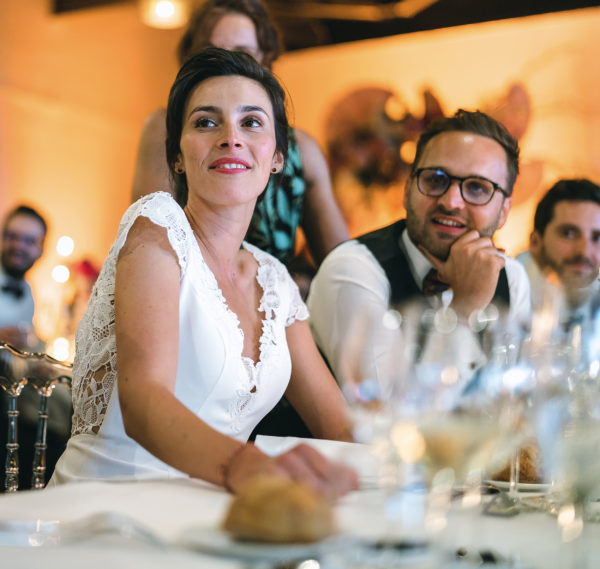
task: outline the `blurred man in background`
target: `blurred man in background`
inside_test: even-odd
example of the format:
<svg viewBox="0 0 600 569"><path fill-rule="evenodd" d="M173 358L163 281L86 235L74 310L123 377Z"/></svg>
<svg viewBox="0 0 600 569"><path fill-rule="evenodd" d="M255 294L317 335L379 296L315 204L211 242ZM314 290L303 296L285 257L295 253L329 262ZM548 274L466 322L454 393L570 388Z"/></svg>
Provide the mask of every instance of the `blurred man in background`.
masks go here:
<svg viewBox="0 0 600 569"><path fill-rule="evenodd" d="M35 338L33 327L34 303L30 287L25 279L25 275L42 255L47 231L47 224L41 215L31 207L21 205L9 212L3 224L1 256L0 257L0 340L22 349L27 348Z"/></svg>
<svg viewBox="0 0 600 569"><path fill-rule="evenodd" d="M600 290L598 279L600 264L600 187L587 179L562 179L552 186L538 204L534 218L534 227L530 237L529 250L516 257L526 268L531 283L532 305L536 308L541 306L548 290L548 279L555 279L562 290L569 311L575 311Z"/></svg>
<svg viewBox="0 0 600 569"><path fill-rule="evenodd" d="M33 326L34 302L30 286L24 278L43 253L47 229L46 221L36 210L27 206L21 205L8 212L2 227L2 244L0 252L0 340L22 350L33 351L43 351L43 344L37 336ZM18 427L18 442L20 446L20 488L29 488L31 483L34 443L36 439L40 396L31 385L26 385L19 398L17 406L20 412ZM46 457L47 477L51 475L56 461L64 449L70 431L71 405L69 391L63 386L58 386L49 401L48 412L47 453ZM0 392L0 463L3 463L6 440L6 400L4 392ZM4 468L0 472L0 493L4 488Z"/></svg>

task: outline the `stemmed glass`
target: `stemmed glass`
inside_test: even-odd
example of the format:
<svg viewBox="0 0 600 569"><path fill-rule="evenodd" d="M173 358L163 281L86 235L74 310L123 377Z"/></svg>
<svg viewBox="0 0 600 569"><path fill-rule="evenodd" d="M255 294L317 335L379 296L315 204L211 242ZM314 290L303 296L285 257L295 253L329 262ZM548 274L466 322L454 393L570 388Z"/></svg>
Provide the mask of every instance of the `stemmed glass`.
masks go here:
<svg viewBox="0 0 600 569"><path fill-rule="evenodd" d="M26 362L27 354L6 343L0 343L0 386L8 394L8 422L5 467L5 491L10 492L18 491L19 479L19 462L18 453L19 447L17 433L18 415L17 400L22 390L27 383L26 374L27 363Z"/></svg>
<svg viewBox="0 0 600 569"><path fill-rule="evenodd" d="M473 371L485 361L478 332L460 322L451 308L434 310L417 302L402 307L401 312L357 310L342 351L338 379L352 410L357 441L370 443L373 452L380 455L383 475L379 481L386 491L386 514L390 511L390 504L418 491L423 496L420 514L423 522L420 528L412 527L412 533L433 543L432 555L443 562L446 552L439 546L451 501L459 484L464 508L480 505L482 474L489 461L496 457L502 435L497 426L505 403L500 389ZM405 539L407 527L403 520L390 519L385 538L392 543L394 539Z"/></svg>
<svg viewBox="0 0 600 569"><path fill-rule="evenodd" d="M485 368L494 371L501 379L500 384L508 401L507 410L508 427L514 434L511 444L514 449L510 460L508 492L500 492L486 507L486 512L498 515L513 515L521 511L523 503L519 497L520 457L523 449L528 445L539 446L532 424L531 418L535 409L537 387L540 381L548 381L552 378L563 378L570 368L570 349L561 325L561 315L564 308L564 298L561 290L548 282L539 304L533 313L528 329L516 327L507 321L499 321L497 326L492 328L490 344L491 362ZM533 465L537 467L537 474L549 478L538 463Z"/></svg>
<svg viewBox="0 0 600 569"><path fill-rule="evenodd" d="M391 439L398 453L405 461L418 463L422 469L428 493L429 504L426 521L426 529L434 542L441 543L448 520L448 514L452 499L458 495L461 499L459 508L471 521L476 507L481 504L481 483L483 474L492 463L508 460L509 445L503 440L505 434L499 427L506 403L503 390L492 381L492 377L478 372L485 358L481 345L480 329L461 323L452 308L426 309L414 304L408 312L404 311L402 334L406 347L405 367L394 398L394 423L391 433ZM479 325L484 326L491 316L482 314ZM441 549L437 554L443 556Z"/></svg>
<svg viewBox="0 0 600 569"><path fill-rule="evenodd" d="M354 309L341 349L337 378L349 405L353 423L355 440L368 446L378 470L375 486L367 487L370 506L380 511L377 517L382 526L357 528L358 544L346 552L343 565L347 567L367 565L371 567L387 567L394 564L396 556L414 553L421 555L424 550L425 538L421 521L424 517L425 497L422 486L415 478L412 465L403 460L392 441L391 435L394 424L394 404L400 391L408 354L404 352L407 342L402 333L402 317L395 310L382 310L368 305Z"/></svg>
<svg viewBox="0 0 600 569"><path fill-rule="evenodd" d="M27 379L40 396L40 403L38 411L38 421L33 461L32 480L32 489L39 489L44 488L46 481L46 453L47 447L46 440L48 416L47 410L49 398L57 384L62 383L70 386L72 370L72 363L60 361L44 353L31 353L28 357Z"/></svg>
<svg viewBox="0 0 600 569"><path fill-rule="evenodd" d="M337 379L349 405L353 424L354 438L358 442L370 445L373 454L380 459L380 483L395 484L398 480L398 474L389 441L393 395L395 388L396 369L402 355L395 352L401 344L400 316L397 312L363 306L355 310L341 347L339 368Z"/></svg>
<svg viewBox="0 0 600 569"><path fill-rule="evenodd" d="M57 384L62 382L70 386L72 363L59 361L44 353L34 353L21 351L6 343L0 343L0 385L8 395L8 433L6 446L7 452L5 467L5 488L9 493L18 490L19 478L19 468L17 427L19 412L17 408L17 400L26 384L30 383L40 396L37 432L34 450L32 478L32 489L42 489L45 485L46 463L46 439L48 415L47 410L48 400Z"/></svg>
<svg viewBox="0 0 600 569"><path fill-rule="evenodd" d="M562 534L563 541L568 544L565 551L569 557L562 562L564 567L570 569L584 569L591 566L585 548L586 509L591 495L599 487L598 478L600 471L600 417L599 354L594 352L593 345L599 341L598 319L598 315L591 329L579 324L574 326L567 337L567 352L568 368L564 374L539 374L536 394L536 398L532 413L545 467L555 486L550 511L556 515Z"/></svg>
<svg viewBox="0 0 600 569"><path fill-rule="evenodd" d="M509 446L504 450L510 454L508 465L508 490L500 492L486 504L485 512L496 515L516 515L520 510L521 504L519 494L520 462L521 453L527 444L531 444L534 437L527 419L526 412L535 383L535 371L531 363L529 349L530 337L520 324L498 317L485 332L488 361L480 372L481 379L498 392L498 396L504 401L501 422L505 435L501 440ZM502 464L501 470L488 470L487 476L493 480L496 475L506 471L506 464Z"/></svg>

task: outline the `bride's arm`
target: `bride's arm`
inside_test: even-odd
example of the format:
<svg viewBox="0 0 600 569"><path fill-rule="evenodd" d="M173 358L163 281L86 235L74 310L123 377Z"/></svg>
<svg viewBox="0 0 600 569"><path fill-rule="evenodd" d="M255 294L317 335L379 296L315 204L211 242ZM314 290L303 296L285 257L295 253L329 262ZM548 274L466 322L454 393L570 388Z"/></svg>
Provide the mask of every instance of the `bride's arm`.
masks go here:
<svg viewBox="0 0 600 569"><path fill-rule="evenodd" d="M298 320L287 328L286 332L292 361L292 376L286 392L287 397L303 419L314 436L320 438L336 440L352 441L352 430L346 401L317 348L310 331L307 321Z"/></svg>
<svg viewBox="0 0 600 569"><path fill-rule="evenodd" d="M235 452L240 443L216 431L203 422L174 396L174 392L178 358L180 270L176 256L168 241L166 230L155 225L145 218L140 218L134 224L118 259L115 289L115 318L117 353L118 393L126 433L162 461L192 476L217 483L221 482L219 465L225 464Z"/></svg>

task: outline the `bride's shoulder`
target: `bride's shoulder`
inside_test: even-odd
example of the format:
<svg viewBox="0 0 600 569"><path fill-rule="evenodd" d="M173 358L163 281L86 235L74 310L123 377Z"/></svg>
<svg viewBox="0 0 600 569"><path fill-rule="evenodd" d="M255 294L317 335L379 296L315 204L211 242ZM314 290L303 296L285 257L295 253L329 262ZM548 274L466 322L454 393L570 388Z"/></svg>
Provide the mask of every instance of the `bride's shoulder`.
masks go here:
<svg viewBox="0 0 600 569"><path fill-rule="evenodd" d="M183 210L170 194L166 192L157 192L146 195L130 206L123 219L119 233L122 247L127 242L129 247L145 242L155 244L161 247L165 244L175 251L182 269L187 263L190 248L193 241L193 234Z"/></svg>

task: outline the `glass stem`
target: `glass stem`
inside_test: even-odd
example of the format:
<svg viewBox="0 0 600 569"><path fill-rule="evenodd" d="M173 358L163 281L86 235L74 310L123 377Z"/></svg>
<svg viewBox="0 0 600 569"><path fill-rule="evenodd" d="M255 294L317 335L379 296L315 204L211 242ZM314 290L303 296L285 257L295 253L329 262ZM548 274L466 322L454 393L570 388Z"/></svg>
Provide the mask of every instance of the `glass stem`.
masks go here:
<svg viewBox="0 0 600 569"><path fill-rule="evenodd" d="M520 460L520 449L516 448L511 457L509 479L509 483L508 496L512 499L516 501L518 500L518 486L519 482Z"/></svg>
<svg viewBox="0 0 600 569"><path fill-rule="evenodd" d="M19 461L18 452L19 448L17 432L19 410L17 408L17 396L9 393L8 406L8 425L6 449L5 472L5 492L17 492L19 483Z"/></svg>

